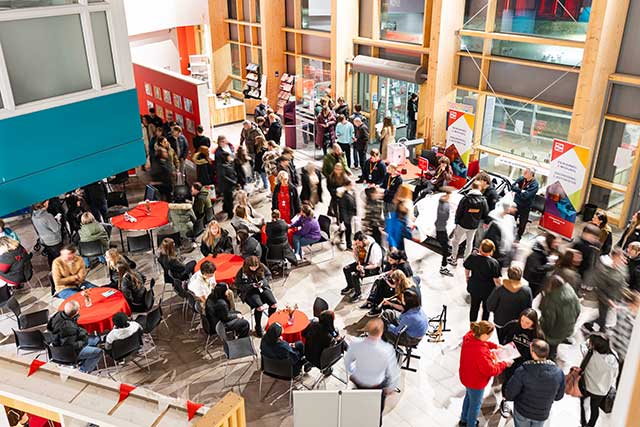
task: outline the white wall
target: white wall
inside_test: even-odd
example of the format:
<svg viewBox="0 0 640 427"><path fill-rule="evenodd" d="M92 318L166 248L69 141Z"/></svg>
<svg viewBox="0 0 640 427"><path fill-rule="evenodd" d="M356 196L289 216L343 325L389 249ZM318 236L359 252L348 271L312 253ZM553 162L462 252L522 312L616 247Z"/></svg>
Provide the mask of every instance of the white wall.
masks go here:
<svg viewBox="0 0 640 427"><path fill-rule="evenodd" d="M139 35L129 37L132 61L139 64L156 68L167 69L175 72L180 73L180 61L177 38L177 34L175 29L170 29Z"/></svg>
<svg viewBox="0 0 640 427"><path fill-rule="evenodd" d="M125 9L127 18L128 33L130 36L135 35L154 32L160 30L182 26L199 25L208 23L208 0L124 0Z"/></svg>

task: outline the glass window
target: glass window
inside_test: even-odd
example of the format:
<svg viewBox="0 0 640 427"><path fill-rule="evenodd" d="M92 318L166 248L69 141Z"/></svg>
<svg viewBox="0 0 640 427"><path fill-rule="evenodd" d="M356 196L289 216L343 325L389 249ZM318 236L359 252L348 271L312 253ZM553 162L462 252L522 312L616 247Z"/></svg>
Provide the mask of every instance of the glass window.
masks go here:
<svg viewBox="0 0 640 427"><path fill-rule="evenodd" d="M230 46L231 52L231 56L232 74L237 76L241 76L242 74L240 56L240 49L237 44L231 43Z"/></svg>
<svg viewBox="0 0 640 427"><path fill-rule="evenodd" d="M302 8L302 28L307 29L311 29L323 31L331 31L331 0L301 0Z"/></svg>
<svg viewBox="0 0 640 427"><path fill-rule="evenodd" d="M479 165L481 169L506 176L514 180L522 176L525 168L530 165L503 156L499 156L487 153L480 153L480 163ZM547 184L547 176L541 174L538 169L536 172L536 178L542 188Z"/></svg>
<svg viewBox="0 0 640 427"><path fill-rule="evenodd" d="M353 84L354 90L352 105L359 104L362 106L362 110L366 112L370 112L370 75L366 73L362 73L358 72L354 76L357 80L357 85Z"/></svg>
<svg viewBox="0 0 640 427"><path fill-rule="evenodd" d="M465 6L464 24L463 29L478 30L484 31L485 27L487 11L487 5L489 0L467 0Z"/></svg>
<svg viewBox="0 0 640 427"><path fill-rule="evenodd" d="M76 0L0 0L0 9L14 9L36 7L42 7L62 5L76 4L79 2ZM95 0L93 1L90 0L89 3L95 2ZM103 1L101 0L96 0L98 1Z"/></svg>
<svg viewBox="0 0 640 427"><path fill-rule="evenodd" d="M495 31L509 33L530 34L559 39L586 40L586 32L591 9L591 1L544 0L530 1L497 0Z"/></svg>
<svg viewBox="0 0 640 427"><path fill-rule="evenodd" d="M460 51L467 51L481 53L483 52L484 39L477 37L466 36L462 36L461 38Z"/></svg>
<svg viewBox="0 0 640 427"><path fill-rule="evenodd" d="M559 46L543 45L502 40L493 40L492 55L511 57L542 62L575 66L580 65L583 57L583 49Z"/></svg>
<svg viewBox="0 0 640 427"><path fill-rule="evenodd" d="M410 93L418 93L419 89L418 84L393 79L380 76L378 79L378 97L379 99L377 113L377 122L381 123L385 117L391 117L393 123L399 131L395 138L400 138L405 136L402 129L407 122L407 106Z"/></svg>
<svg viewBox="0 0 640 427"><path fill-rule="evenodd" d="M255 0L256 8L256 22L260 23L261 22L260 5L260 0Z"/></svg>
<svg viewBox="0 0 640 427"><path fill-rule="evenodd" d="M594 173L594 177L613 183L623 185L628 185L631 177L632 166L634 158L637 153L640 136L640 126L636 125L606 120L603 130L600 147Z"/></svg>
<svg viewBox="0 0 640 427"><path fill-rule="evenodd" d="M243 83L241 80L233 79L232 80L232 89L236 91L241 92L243 89Z"/></svg>
<svg viewBox="0 0 640 427"><path fill-rule="evenodd" d="M0 38L16 105L86 90L92 88L79 14L0 22ZM28 45L28 51L24 50Z"/></svg>
<svg viewBox="0 0 640 427"><path fill-rule="evenodd" d="M230 40L235 41L239 41L239 26L235 24L228 24L229 30L229 34Z"/></svg>
<svg viewBox="0 0 640 427"><path fill-rule="evenodd" d="M381 38L386 40L416 44L423 44L423 32L424 10L425 2L420 0L382 0L381 11Z"/></svg>
<svg viewBox="0 0 640 427"><path fill-rule="evenodd" d="M620 218L622 213L622 209L625 198L625 193L597 186L598 185L592 185L589 197L589 203L595 204L599 208L607 211L615 217Z"/></svg>
<svg viewBox="0 0 640 427"><path fill-rule="evenodd" d="M542 108L534 104L525 104L517 101L487 96L482 134L482 145L490 147L524 158L547 164L549 163L553 139L557 138L567 140L571 118L571 114L565 111L548 108Z"/></svg>
<svg viewBox="0 0 640 427"><path fill-rule="evenodd" d="M468 105L472 107L474 112L477 111L478 93L470 91L460 89L456 89L456 103Z"/></svg>
<svg viewBox="0 0 640 427"><path fill-rule="evenodd" d="M228 15L229 19L237 19L238 14L237 16L236 0L227 0L228 11Z"/></svg>
<svg viewBox="0 0 640 427"><path fill-rule="evenodd" d="M90 14L93 35L96 51L101 84L102 88L116 83L116 78L108 26L106 12L94 12Z"/></svg>
<svg viewBox="0 0 640 427"><path fill-rule="evenodd" d="M331 78L331 64L327 62L314 60L305 58L302 58L302 71L303 103L304 107L310 107L314 105L318 99L330 94Z"/></svg>

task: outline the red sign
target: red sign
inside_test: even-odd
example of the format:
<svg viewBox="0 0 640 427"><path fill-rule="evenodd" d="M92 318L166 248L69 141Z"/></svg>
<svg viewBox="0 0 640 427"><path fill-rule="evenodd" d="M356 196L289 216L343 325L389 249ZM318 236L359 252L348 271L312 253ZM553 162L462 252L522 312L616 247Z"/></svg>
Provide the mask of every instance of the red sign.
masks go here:
<svg viewBox="0 0 640 427"><path fill-rule="evenodd" d="M429 160L423 157L419 157L418 160L418 165L419 169L426 172L427 170L428 172L429 164Z"/></svg>

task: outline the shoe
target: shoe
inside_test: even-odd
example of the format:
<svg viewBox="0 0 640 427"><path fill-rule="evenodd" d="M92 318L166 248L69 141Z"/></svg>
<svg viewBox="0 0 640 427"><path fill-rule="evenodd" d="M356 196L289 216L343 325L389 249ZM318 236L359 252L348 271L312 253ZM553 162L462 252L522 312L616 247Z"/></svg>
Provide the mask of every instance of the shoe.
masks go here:
<svg viewBox="0 0 640 427"><path fill-rule="evenodd" d="M373 308L373 304L371 302L367 301L367 302L359 307L361 309L365 309L369 310Z"/></svg>
<svg viewBox="0 0 640 427"><path fill-rule="evenodd" d="M353 290L353 289L349 287L346 287L341 290L341 295L346 295L350 294Z"/></svg>
<svg viewBox="0 0 640 427"><path fill-rule="evenodd" d="M303 369L305 373L308 373L313 367L310 362L306 362L303 366Z"/></svg>
<svg viewBox="0 0 640 427"><path fill-rule="evenodd" d="M263 333L262 329L256 329L255 332L256 337L261 338L263 337Z"/></svg>
<svg viewBox="0 0 640 427"><path fill-rule="evenodd" d="M375 308L374 308L370 310L364 315L367 317L378 317L381 315L382 311L382 310Z"/></svg>
<svg viewBox="0 0 640 427"><path fill-rule="evenodd" d="M463 420L459 421L458 426L461 427L465 427L467 426L467 422L465 421L461 421Z"/></svg>
<svg viewBox="0 0 640 427"><path fill-rule="evenodd" d="M594 331L594 323L592 322L587 322L582 325L581 329L583 329L589 332L590 333Z"/></svg>
<svg viewBox="0 0 640 427"><path fill-rule="evenodd" d="M450 272L447 267L441 267L440 270L440 274L446 276L452 277L454 276L452 272L451 274L451 270Z"/></svg>
<svg viewBox="0 0 640 427"><path fill-rule="evenodd" d="M355 294L350 298L350 302L353 303L355 303L361 300L362 299L362 295L361 293L359 294Z"/></svg>
<svg viewBox="0 0 640 427"><path fill-rule="evenodd" d="M449 264L450 265L455 267L456 265L457 267L457 259L451 258L451 257L447 260Z"/></svg>
<svg viewBox="0 0 640 427"><path fill-rule="evenodd" d="M503 418L508 418L512 415L512 411L507 402L504 398L500 403L500 407L499 409L500 413Z"/></svg>
<svg viewBox="0 0 640 427"><path fill-rule="evenodd" d="M331 375L333 371L331 367L328 368L321 372L326 377L327 377Z"/></svg>

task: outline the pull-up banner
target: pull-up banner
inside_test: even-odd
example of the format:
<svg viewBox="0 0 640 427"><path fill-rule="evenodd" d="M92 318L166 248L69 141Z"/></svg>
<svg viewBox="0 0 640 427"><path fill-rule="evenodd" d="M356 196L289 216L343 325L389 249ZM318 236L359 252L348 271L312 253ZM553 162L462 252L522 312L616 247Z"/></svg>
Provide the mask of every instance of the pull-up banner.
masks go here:
<svg viewBox="0 0 640 427"><path fill-rule="evenodd" d="M447 130L446 139L447 137L446 152L452 162L459 158L465 166L468 166L469 157L471 152L473 141L473 133L475 118L473 114L453 109L448 110Z"/></svg>
<svg viewBox="0 0 640 427"><path fill-rule="evenodd" d="M545 206L545 210L542 220L541 226L549 231L557 233L568 239L572 239L577 213L577 207L581 200L586 177L587 165L589 154L589 149L564 141L556 139L553 143Z"/></svg>

